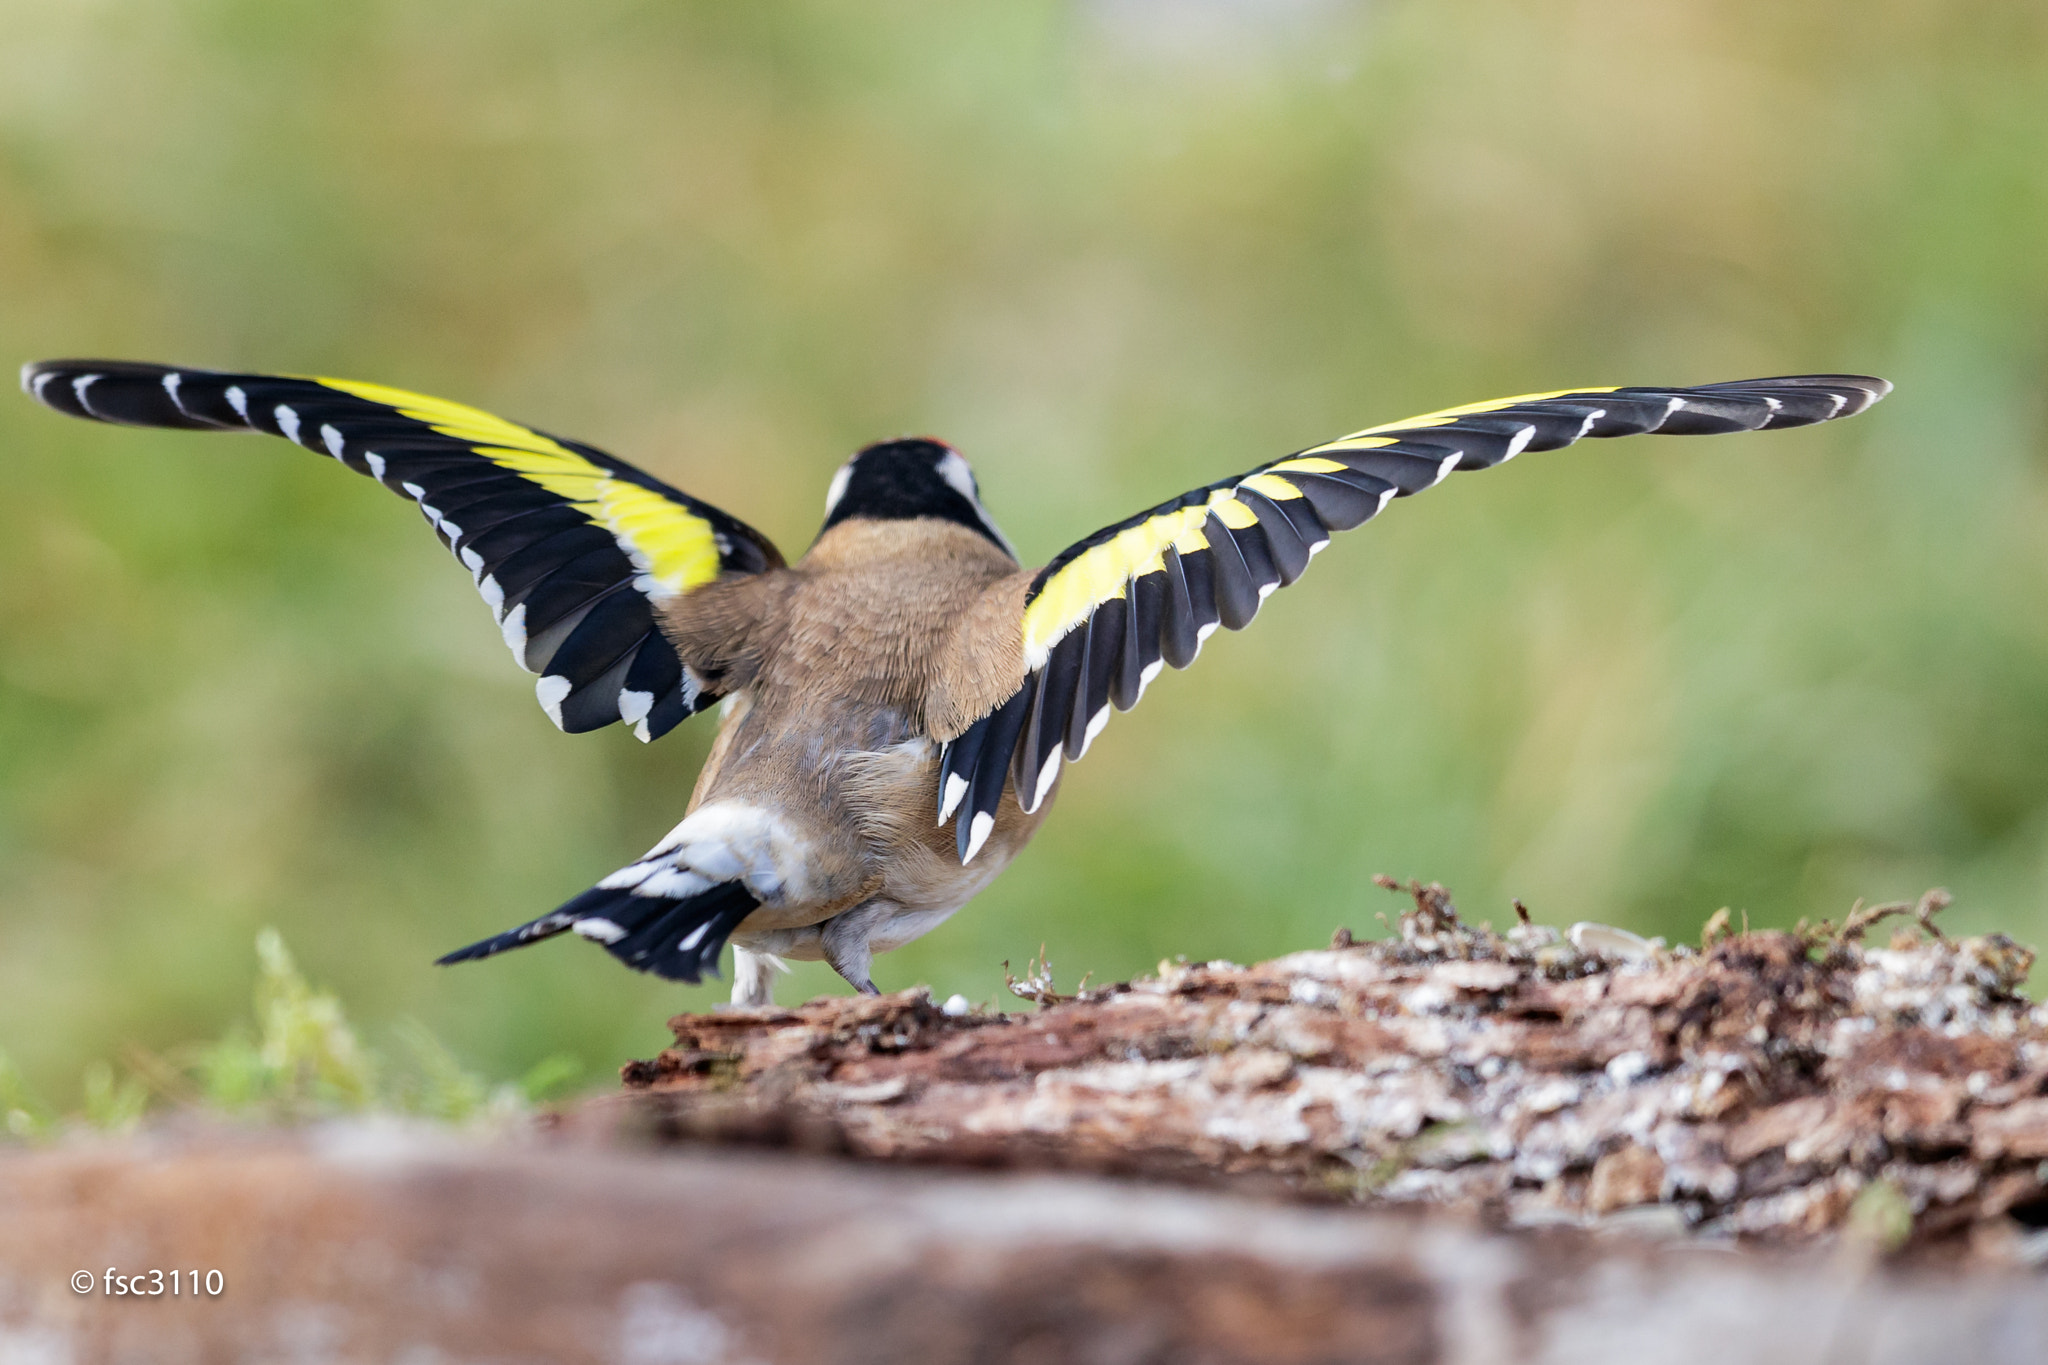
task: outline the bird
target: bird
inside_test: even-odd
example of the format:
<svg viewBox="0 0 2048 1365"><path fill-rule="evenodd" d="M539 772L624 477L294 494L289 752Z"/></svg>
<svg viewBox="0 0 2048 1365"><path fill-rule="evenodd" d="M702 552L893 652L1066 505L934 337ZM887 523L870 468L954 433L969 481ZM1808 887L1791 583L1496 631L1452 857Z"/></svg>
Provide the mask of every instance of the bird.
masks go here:
<svg viewBox="0 0 2048 1365"><path fill-rule="evenodd" d="M858 991L873 995L872 958L937 928L991 882L1033 838L1057 793L1063 763L1082 758L1115 711L1132 708L1165 667L1187 668L1216 628L1243 629L1271 593L1298 580L1331 538L1449 476L1590 438L1777 430L1859 414L1890 391L1887 381L1860 375L1801 375L1679 387L1579 387L1473 403L1363 429L1201 486L1092 533L1029 569L984 507L973 469L956 449L928 436L882 440L858 450L831 478L818 537L794 565L757 529L605 452L462 404L372 383L101 360L52 360L23 367L24 391L58 412L118 425L274 434L369 477L411 501L471 576L549 719L571 734L621 723L649 742L717 702L723 716L680 823L644 855L543 916L444 955L442 965L481 959L568 933L597 943L630 968L690 984L716 973L724 946L733 945L733 1005L768 1006L789 960L823 960Z"/></svg>

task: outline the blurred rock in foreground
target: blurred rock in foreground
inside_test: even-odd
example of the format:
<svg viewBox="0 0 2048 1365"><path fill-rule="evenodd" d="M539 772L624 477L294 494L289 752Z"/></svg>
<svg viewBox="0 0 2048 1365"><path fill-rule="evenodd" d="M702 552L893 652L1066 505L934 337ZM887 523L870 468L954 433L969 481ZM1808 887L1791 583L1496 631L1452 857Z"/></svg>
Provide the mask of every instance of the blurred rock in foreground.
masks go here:
<svg viewBox="0 0 2048 1365"><path fill-rule="evenodd" d="M1634 1364L2033 1365L2048 1334L2048 1298L2035 1274L1879 1267L1865 1258L1734 1255L1680 1242L1657 1247L1576 1232L1493 1233L1456 1218L1279 1204L1234 1195L1071 1175L915 1170L746 1151L623 1152L564 1144L465 1147L441 1137L355 1125L285 1139L226 1136L0 1154L0 1360L12 1365L211 1362L624 1362L630 1365L944 1365L1085 1362L1089 1365L1387 1365ZM122 1274L173 1267L223 1272L219 1297L109 1298L100 1277L110 1266Z"/></svg>

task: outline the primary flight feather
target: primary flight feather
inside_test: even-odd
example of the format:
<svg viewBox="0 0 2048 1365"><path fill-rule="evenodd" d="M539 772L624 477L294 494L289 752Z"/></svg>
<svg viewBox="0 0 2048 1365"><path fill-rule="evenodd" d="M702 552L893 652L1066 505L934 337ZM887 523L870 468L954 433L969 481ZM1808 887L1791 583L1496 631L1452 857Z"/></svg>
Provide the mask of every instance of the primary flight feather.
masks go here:
<svg viewBox="0 0 2048 1365"><path fill-rule="evenodd" d="M623 721L647 741L722 698L726 712L683 819L655 849L547 915L443 957L465 961L573 931L639 970L695 983L735 946L734 1002L767 1004L781 959L822 959L866 992L872 957L935 928L994 878L1031 838L1056 792L1061 762L1081 758L1115 709L1130 709L1165 665L1186 668L1216 627L1243 628L1269 593L1294 582L1331 538L1449 475L1594 436L1705 434L1802 426L1859 413L1890 391L1885 380L1853 375L1801 375L1685 388L1586 388L1475 403L1363 430L1212 483L1084 537L1037 570L1024 569L984 508L969 464L947 445L924 439L885 441L858 451L833 478L819 538L793 566L755 529L605 453L459 404L374 384L68 359L25 366L23 389L56 410L115 424L279 434L410 497L473 578L550 719L572 733Z"/></svg>

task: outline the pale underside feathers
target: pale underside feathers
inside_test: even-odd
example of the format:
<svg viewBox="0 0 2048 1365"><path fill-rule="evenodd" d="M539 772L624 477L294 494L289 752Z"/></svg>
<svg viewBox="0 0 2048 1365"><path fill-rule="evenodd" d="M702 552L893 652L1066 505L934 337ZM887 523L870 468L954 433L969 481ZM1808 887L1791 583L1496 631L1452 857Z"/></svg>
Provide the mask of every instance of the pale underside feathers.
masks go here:
<svg viewBox="0 0 2048 1365"><path fill-rule="evenodd" d="M757 573L783 563L775 547L751 527L590 446L554 438L468 406L377 385L332 379L222 373L138 363L87 360L45 362L24 367L23 388L44 403L70 415L119 424L203 430L250 430L277 435L329 457L411 499L476 582L519 665L541 675L535 692L546 713L565 731L582 732L623 720L649 741L716 700L684 666L655 623L658 605L729 574Z"/></svg>
<svg viewBox="0 0 2048 1365"><path fill-rule="evenodd" d="M1454 470L1489 468L1527 450L1552 450L1585 438L1641 434L1696 435L1800 426L1859 413L1891 389L1885 380L1852 375L1810 375L1742 381L1691 388L1571 389L1473 404L1363 430L1196 490L1090 535L1062 552L1033 580L1020 621L1027 674L1021 687L947 745L940 768L939 822L957 817L957 846L963 863L974 858L991 828L1007 780L1024 810L1034 811L1050 790L1062 760L1079 759L1116 709L1129 710L1165 665L1184 669L1218 625L1236 630L1248 624L1267 595L1296 580L1333 533L1369 521L1393 499L1430 487Z"/></svg>

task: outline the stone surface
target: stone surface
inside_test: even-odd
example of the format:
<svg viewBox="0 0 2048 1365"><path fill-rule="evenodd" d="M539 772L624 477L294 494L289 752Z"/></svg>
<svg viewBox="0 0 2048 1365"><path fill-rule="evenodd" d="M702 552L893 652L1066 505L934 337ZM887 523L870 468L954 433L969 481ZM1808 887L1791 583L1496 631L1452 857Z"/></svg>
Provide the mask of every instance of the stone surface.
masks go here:
<svg viewBox="0 0 2048 1365"><path fill-rule="evenodd" d="M2048 1334L2048 1299L2037 1276L2018 1271L1944 1272L1880 1266L1868 1258L1745 1253L1564 1231L1502 1234L1442 1215L1275 1203L1227 1194L1074 1175L933 1171L724 1148L633 1152L550 1139L479 1145L403 1129L350 1125L285 1136L195 1132L122 1145L0 1153L0 1361L10 1365L177 1365L181 1362L624 1362L634 1365L993 1363L1372 1365L1835 1363L1839 1365L2033 1365ZM223 1272L218 1297L109 1297L100 1279L109 1267L123 1273L174 1267ZM90 1294L70 1287L75 1270L92 1278Z"/></svg>

